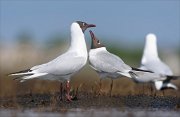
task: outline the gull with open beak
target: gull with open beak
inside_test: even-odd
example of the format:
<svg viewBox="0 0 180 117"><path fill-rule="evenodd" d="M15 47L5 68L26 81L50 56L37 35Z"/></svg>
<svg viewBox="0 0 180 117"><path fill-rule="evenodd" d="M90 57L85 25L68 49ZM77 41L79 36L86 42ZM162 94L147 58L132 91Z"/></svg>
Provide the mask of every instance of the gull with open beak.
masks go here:
<svg viewBox="0 0 180 117"><path fill-rule="evenodd" d="M71 43L69 49L65 53L50 61L44 64L38 65L33 67L29 69L14 73L9 74L9 76L17 76L17 78L14 78L19 80L22 82L31 79L38 78L44 80L51 80L66 81L66 90L67 88L66 96L67 100L71 101L72 96L70 96L70 87L69 83L72 76L83 68L85 65L86 64L88 55L87 54L87 50L84 33L86 29L91 27L95 27L95 25L91 24L87 24L86 22L78 21L71 23Z"/></svg>
<svg viewBox="0 0 180 117"><path fill-rule="evenodd" d="M101 79L108 77L111 78L112 82L111 83L110 95L111 97L111 93L113 85L113 79L124 76L130 78L136 77L135 71L144 72L149 72L149 71L137 69L137 68L130 67L129 65L125 64L121 58L107 51L105 45L104 45L97 39L92 31L90 31L90 33L92 41L91 48L89 52L89 62L91 67L99 74L100 78L100 91L101 89Z"/></svg>

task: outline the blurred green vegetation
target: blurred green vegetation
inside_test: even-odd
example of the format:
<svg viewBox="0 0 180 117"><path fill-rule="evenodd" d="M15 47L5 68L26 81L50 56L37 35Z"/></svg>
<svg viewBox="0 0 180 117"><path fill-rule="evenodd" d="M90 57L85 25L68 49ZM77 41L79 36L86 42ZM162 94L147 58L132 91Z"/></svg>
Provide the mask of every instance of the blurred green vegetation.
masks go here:
<svg viewBox="0 0 180 117"><path fill-rule="evenodd" d="M107 50L112 53L117 55L118 56L126 63L132 66L134 66L138 67L140 63L141 58L143 50L142 50L139 48L135 48L127 49L123 48L120 46L113 45L111 42L108 42L109 45L107 46ZM50 37L45 43L44 48L50 50L48 49L52 49L60 47L64 48L62 47L69 45L69 40L66 40L66 38L61 36L62 35L57 35Z"/></svg>
<svg viewBox="0 0 180 117"><path fill-rule="evenodd" d="M8 57L4 61L5 63L13 60L13 56L15 60L11 63L15 65L9 69L4 69L7 65L7 64L3 67L4 71L0 71L0 97L7 96L15 96L18 94L22 94L26 93L30 90L35 93L54 92L59 91L59 83L55 81L51 82L49 81L35 80L31 80L21 84L2 74L10 73L15 71L20 70L25 66L31 66L35 64L43 63L43 61L48 61L53 59L58 56L61 49L67 49L70 44L70 38L61 34L55 34L50 36L42 42L40 48L36 48L41 43L36 43L36 40L32 34L33 33L23 32L17 36L17 41L18 45L16 45L22 49L18 49L17 53L12 52L12 56ZM101 41L106 46L108 51L118 56L127 64L134 67L139 67L139 66L143 52L144 45L140 44L141 45L130 46L129 48L128 44L119 41L115 42L111 40L106 39ZM76 88L80 85L82 85L82 91L91 91L91 89L98 89L98 85L94 82L99 81L98 74L87 65L85 68L73 77L74 79L72 83L72 87ZM121 79L114 80L114 89L113 93L116 94L126 95L143 93L150 94L149 85L145 85L140 85L136 84L130 80L125 78ZM110 86L110 79L103 80L102 88L104 92L108 93ZM167 91L167 95L175 95L175 94L179 96L180 94L175 91ZM86 38L87 46L89 49L91 43L91 39ZM174 50L180 56L180 47ZM179 87L179 79L175 83ZM159 51L160 57L162 51L165 51L160 49ZM37 51L38 49L42 49L41 51Z"/></svg>
<svg viewBox="0 0 180 117"><path fill-rule="evenodd" d="M127 49L127 50L123 48L121 48L114 46L110 46L108 49L108 51L120 57L125 63L130 65L133 66L137 66L141 63L140 62L142 56L142 53L143 51L137 48L133 49Z"/></svg>
<svg viewBox="0 0 180 117"><path fill-rule="evenodd" d="M30 44L34 43L35 39L34 41L34 37L33 34L29 31L24 30L24 31L18 33L16 37L17 42L20 44Z"/></svg>
<svg viewBox="0 0 180 117"><path fill-rule="evenodd" d="M63 45L66 45L68 40L63 36L59 34L54 34L56 35L50 35L52 36L48 37L47 41L45 41L45 46L43 46L47 49L51 49L55 48L60 47Z"/></svg>
<svg viewBox="0 0 180 117"><path fill-rule="evenodd" d="M101 38L103 39L100 39L104 45L106 45L108 51L118 56L127 64L134 67L139 67L141 60L141 59L143 52L144 47L143 43L142 43L138 45L140 46L134 45L133 46L127 45L119 40L118 42L113 41L106 38ZM41 44L44 50L44 51L49 52L46 50L51 50L59 48L67 48L70 44L70 37L68 40L67 36L63 36L63 34L55 33L51 35L44 40L44 43ZM25 30L21 32L17 35L17 40L18 44L27 44L32 45L32 44L38 47L39 45L40 44L35 42L36 38L35 40L33 34L26 30ZM173 48L175 53L177 53L179 58L180 58L180 47L176 48ZM89 47L91 46L91 39L87 37L86 40L88 48ZM164 50L163 50L160 48L158 48L159 55L161 58L161 55Z"/></svg>

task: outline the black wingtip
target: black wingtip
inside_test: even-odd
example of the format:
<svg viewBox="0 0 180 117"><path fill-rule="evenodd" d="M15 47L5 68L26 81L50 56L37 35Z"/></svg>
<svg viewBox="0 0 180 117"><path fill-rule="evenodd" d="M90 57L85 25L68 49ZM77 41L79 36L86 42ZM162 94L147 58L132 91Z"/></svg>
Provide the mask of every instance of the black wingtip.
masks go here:
<svg viewBox="0 0 180 117"><path fill-rule="evenodd" d="M160 90L160 91L169 90L167 89L176 90L175 88L171 87L162 87Z"/></svg>
<svg viewBox="0 0 180 117"><path fill-rule="evenodd" d="M131 66L132 70L138 71L142 71L144 72L155 73L153 72L148 70L144 70L132 67Z"/></svg>
<svg viewBox="0 0 180 117"><path fill-rule="evenodd" d="M132 78L136 78L137 76L134 72L130 71L129 72L129 73Z"/></svg>
<svg viewBox="0 0 180 117"><path fill-rule="evenodd" d="M180 78L180 76L173 76L167 75L167 79L174 80L178 80L176 79Z"/></svg>
<svg viewBox="0 0 180 117"><path fill-rule="evenodd" d="M12 74L16 74L20 73L31 72L33 70L28 69L20 71L7 74L7 76L10 76Z"/></svg>

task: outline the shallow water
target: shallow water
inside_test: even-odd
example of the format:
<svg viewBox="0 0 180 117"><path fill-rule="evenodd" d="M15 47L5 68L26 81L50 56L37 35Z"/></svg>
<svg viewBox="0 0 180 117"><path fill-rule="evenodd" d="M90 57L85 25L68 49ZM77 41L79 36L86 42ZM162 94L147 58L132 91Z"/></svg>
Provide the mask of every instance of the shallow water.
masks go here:
<svg viewBox="0 0 180 117"><path fill-rule="evenodd" d="M118 116L125 117L152 117L156 116L161 117L179 117L180 115L180 111L168 110L162 110L152 109L148 110L142 109L126 109L110 108L105 108L93 109L95 108L85 109L78 108L74 109L63 110L60 112L39 112L36 110L13 110L7 109L9 110L4 109L0 110L0 116L4 117L8 116L19 117L56 117L64 116L62 117L114 117Z"/></svg>

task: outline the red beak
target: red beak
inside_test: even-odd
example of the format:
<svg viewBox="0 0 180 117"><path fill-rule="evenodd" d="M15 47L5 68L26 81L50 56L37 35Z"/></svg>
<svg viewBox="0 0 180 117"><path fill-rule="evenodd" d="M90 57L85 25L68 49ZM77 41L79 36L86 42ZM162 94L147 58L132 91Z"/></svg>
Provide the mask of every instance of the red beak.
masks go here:
<svg viewBox="0 0 180 117"><path fill-rule="evenodd" d="M87 26L88 28L91 27L96 27L96 25L92 24L88 24Z"/></svg>
<svg viewBox="0 0 180 117"><path fill-rule="evenodd" d="M95 40L95 36L93 32L90 30L89 30L91 37L91 39Z"/></svg>

